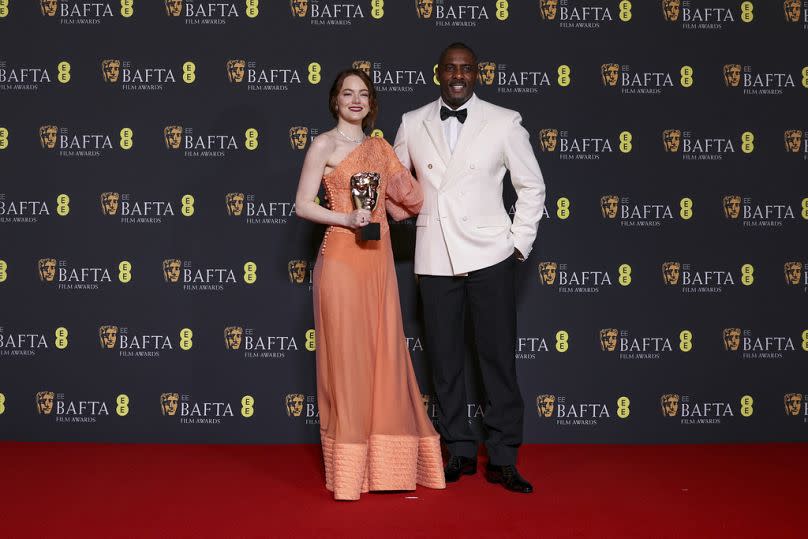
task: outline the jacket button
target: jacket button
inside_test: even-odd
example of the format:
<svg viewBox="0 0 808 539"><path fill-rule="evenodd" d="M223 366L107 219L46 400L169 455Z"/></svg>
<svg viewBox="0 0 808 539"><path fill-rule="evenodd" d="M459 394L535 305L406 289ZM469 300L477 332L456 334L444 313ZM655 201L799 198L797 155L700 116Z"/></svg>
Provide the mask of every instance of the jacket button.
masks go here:
<svg viewBox="0 0 808 539"><path fill-rule="evenodd" d="M462 219L462 221L466 222L467 220L468 222L468 217L466 216L465 215Z"/></svg>
<svg viewBox="0 0 808 539"><path fill-rule="evenodd" d="M427 166L428 169L432 169L433 167L433 166L430 162Z"/></svg>
<svg viewBox="0 0 808 539"><path fill-rule="evenodd" d="M470 170L471 169L475 169L475 163L474 165L473 163L469 165Z"/></svg>

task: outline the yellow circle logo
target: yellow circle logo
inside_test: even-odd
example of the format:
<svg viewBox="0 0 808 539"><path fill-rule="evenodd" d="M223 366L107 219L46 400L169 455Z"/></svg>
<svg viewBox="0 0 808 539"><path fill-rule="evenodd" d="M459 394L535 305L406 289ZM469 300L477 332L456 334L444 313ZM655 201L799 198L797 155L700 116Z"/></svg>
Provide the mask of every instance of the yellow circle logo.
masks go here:
<svg viewBox="0 0 808 539"><path fill-rule="evenodd" d="M753 407L754 400L752 396L748 395L744 395L741 399L740 404L741 402L741 415L744 417L748 417L752 416L754 412Z"/></svg>
<svg viewBox="0 0 808 539"><path fill-rule="evenodd" d="M7 280L7 270L8 266L6 262L5 261L0 259L0 282L3 282Z"/></svg>
<svg viewBox="0 0 808 539"><path fill-rule="evenodd" d="M253 150L257 149L259 144L258 139L259 133L257 129L254 128L250 128L245 131L245 147L249 150Z"/></svg>
<svg viewBox="0 0 808 539"><path fill-rule="evenodd" d="M568 218L571 214L570 204L570 200L565 197L560 197L557 202L557 214L558 218L564 220Z"/></svg>
<svg viewBox="0 0 808 539"><path fill-rule="evenodd" d="M632 279L631 275L632 271L631 265L627 264L621 264L618 269L618 281L620 285L625 286L630 286Z"/></svg>
<svg viewBox="0 0 808 539"><path fill-rule="evenodd" d="M70 206L69 205L70 201L70 197L66 194L59 194L56 200L57 204L56 211L59 216L63 217L69 214L70 210Z"/></svg>
<svg viewBox="0 0 808 539"><path fill-rule="evenodd" d="M68 347L69 344L68 339L68 331L66 327L60 327L55 330L55 340L54 344L58 349L62 350Z"/></svg>
<svg viewBox="0 0 808 539"><path fill-rule="evenodd" d="M182 203L181 212L184 217L189 217L193 215L195 210L194 206L195 200L194 196L190 194L185 194L181 199L181 205Z"/></svg>
<svg viewBox="0 0 808 539"><path fill-rule="evenodd" d="M128 18L132 16L134 12L133 4L135 0L120 0L121 7L120 12L124 18Z"/></svg>
<svg viewBox="0 0 808 539"><path fill-rule="evenodd" d="M182 79L185 83L189 84L193 83L196 79L195 71L196 69L195 63L192 61L186 61L182 67L183 74Z"/></svg>
<svg viewBox="0 0 808 539"><path fill-rule="evenodd" d="M248 261L243 265L244 270L244 274L243 278L246 284L254 284L257 280L257 266L253 261Z"/></svg>
<svg viewBox="0 0 808 539"><path fill-rule="evenodd" d="M679 337L680 342L679 347L681 351L686 353L692 350L693 346L693 341L692 343L693 336L692 332L688 330L684 330L680 332Z"/></svg>
<svg viewBox="0 0 808 539"><path fill-rule="evenodd" d="M246 0L246 15L250 18L254 18L258 16L259 12L259 0Z"/></svg>
<svg viewBox="0 0 808 539"><path fill-rule="evenodd" d="M180 348L185 351L190 350L193 346L193 331L189 328L182 328L179 334L180 338Z"/></svg>
<svg viewBox="0 0 808 539"><path fill-rule="evenodd" d="M507 20L509 16L509 10L508 12L509 4L507 0L497 0L495 5L496 11L495 15L498 20L503 21Z"/></svg>
<svg viewBox="0 0 808 539"><path fill-rule="evenodd" d="M741 148L743 152L748 154L753 152L755 148L754 143L755 137L752 132L747 131L742 134L741 141L742 141Z"/></svg>
<svg viewBox="0 0 808 539"><path fill-rule="evenodd" d="M124 260L119 263L119 281L123 283L127 283L132 280L132 276L131 272L132 268L132 264L128 261Z"/></svg>
<svg viewBox="0 0 808 539"><path fill-rule="evenodd" d="M631 132L627 131L622 131L619 135L619 150L623 153L630 153L633 148L632 142L633 138Z"/></svg>
<svg viewBox="0 0 808 539"><path fill-rule="evenodd" d="M131 128L126 127L121 129L120 134L120 147L124 150L128 150L132 148L133 144L133 132Z"/></svg>
<svg viewBox="0 0 808 539"><path fill-rule="evenodd" d="M316 351L316 337L314 329L310 329L306 331L305 338L305 346L306 350L311 351Z"/></svg>
<svg viewBox="0 0 808 539"><path fill-rule="evenodd" d="M623 0L618 4L619 10L619 19L623 22L627 22L631 20L632 16L632 11L631 13L632 6L631 2L627 0Z"/></svg>
<svg viewBox="0 0 808 539"><path fill-rule="evenodd" d="M617 414L621 419L625 419L629 417L630 413L630 399L626 396L622 396L617 399Z"/></svg>
<svg viewBox="0 0 808 539"><path fill-rule="evenodd" d="M754 282L754 267L750 264L744 264L741 268L741 283L746 286L751 286Z"/></svg>
<svg viewBox="0 0 808 539"><path fill-rule="evenodd" d="M116 401L117 406L116 411L117 415L123 417L129 413L129 409L128 405L130 401L128 396L125 394L121 394L117 396Z"/></svg>
<svg viewBox="0 0 808 539"><path fill-rule="evenodd" d="M57 66L57 73L58 71L57 79L59 82L64 84L69 82L71 78L71 67L70 63L66 61L61 61Z"/></svg>
<svg viewBox="0 0 808 539"><path fill-rule="evenodd" d="M685 65L680 70L681 79L680 77L680 83L682 87L688 88L692 86L694 82L693 76L694 72L693 68L691 66Z"/></svg>
<svg viewBox="0 0 808 539"><path fill-rule="evenodd" d="M754 17L754 12L753 14L754 7L752 1L745 1L741 3L741 19L744 23L748 23L753 21Z"/></svg>
<svg viewBox="0 0 808 539"><path fill-rule="evenodd" d="M9 134L8 130L4 127L0 127L0 150L5 150L8 146L8 134Z"/></svg>
<svg viewBox="0 0 808 539"><path fill-rule="evenodd" d="M559 86L566 87L571 84L571 68L567 65L560 65L557 69L558 78L557 79Z"/></svg>
<svg viewBox="0 0 808 539"><path fill-rule="evenodd" d="M375 19L381 19L384 15L384 0L371 0L371 16Z"/></svg>
<svg viewBox="0 0 808 539"><path fill-rule="evenodd" d="M318 84L321 80L321 66L318 62L313 62L308 65L308 82L311 84Z"/></svg>
<svg viewBox="0 0 808 539"><path fill-rule="evenodd" d="M5 405L6 399L4 394L0 392L0 415L2 415L5 411Z"/></svg>
<svg viewBox="0 0 808 539"><path fill-rule="evenodd" d="M680 217L684 220L689 220L693 215L693 203L692 199L686 197L680 200Z"/></svg>
<svg viewBox="0 0 808 539"><path fill-rule="evenodd" d="M563 353L569 350L569 335L567 331L563 330L559 330L555 335L556 341L555 347L558 352Z"/></svg>
<svg viewBox="0 0 808 539"><path fill-rule="evenodd" d="M246 418L251 418L254 414L254 406L255 402L254 398L250 395L245 395L241 400L242 407L241 410L241 415Z"/></svg>

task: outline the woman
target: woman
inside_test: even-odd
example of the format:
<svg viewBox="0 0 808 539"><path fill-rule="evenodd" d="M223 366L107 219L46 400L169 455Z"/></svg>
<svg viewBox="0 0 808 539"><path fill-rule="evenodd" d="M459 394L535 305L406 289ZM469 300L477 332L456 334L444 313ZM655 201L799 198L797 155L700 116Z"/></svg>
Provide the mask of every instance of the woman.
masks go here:
<svg viewBox="0 0 808 539"><path fill-rule="evenodd" d="M445 488L438 435L427 417L403 333L398 291L386 213L399 220L419 212L423 199L419 185L399 161L389 144L382 138L368 138L363 132L372 126L378 111L374 87L365 73L354 69L340 72L331 88L329 106L337 127L316 137L306 154L296 197L296 212L302 218L328 225L314 270L314 314L317 337L317 379L321 437L325 466L326 486L337 500L355 500L369 490L415 490L416 483L431 488ZM371 210L354 208L351 191L351 177L357 173L379 173L378 204ZM380 223L380 240L362 240L357 231L371 223ZM328 197L330 210L314 202L322 180Z"/></svg>

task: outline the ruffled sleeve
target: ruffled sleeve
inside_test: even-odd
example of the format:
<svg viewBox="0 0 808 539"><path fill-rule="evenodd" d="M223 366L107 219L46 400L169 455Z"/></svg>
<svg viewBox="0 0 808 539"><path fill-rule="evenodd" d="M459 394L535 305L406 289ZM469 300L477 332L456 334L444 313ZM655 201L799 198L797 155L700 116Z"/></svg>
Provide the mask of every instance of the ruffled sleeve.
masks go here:
<svg viewBox="0 0 808 539"><path fill-rule="evenodd" d="M391 147L387 144L389 161L388 174L389 179L386 191L386 210L396 222L418 214L423 204L423 192L419 183L401 163Z"/></svg>

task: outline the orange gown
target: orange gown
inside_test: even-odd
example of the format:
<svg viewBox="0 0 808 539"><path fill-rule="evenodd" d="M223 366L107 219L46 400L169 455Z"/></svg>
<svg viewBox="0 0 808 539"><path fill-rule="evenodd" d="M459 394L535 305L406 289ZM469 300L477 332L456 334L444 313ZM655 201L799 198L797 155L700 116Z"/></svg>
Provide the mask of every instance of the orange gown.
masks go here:
<svg viewBox="0 0 808 539"><path fill-rule="evenodd" d="M318 401L326 486L337 500L355 500L367 491L414 490L417 484L436 489L445 488L439 438L427 415L404 336L399 296L386 212L398 220L419 212L423 199L420 186L398 160L390 145L383 138L368 138L352 151L323 181L332 210L346 214L354 210L350 189L350 177L357 172L380 172L379 201L371 220L381 224L381 240L360 242L353 230L339 226L328 226L314 269L313 296L317 343L316 356Z"/></svg>

